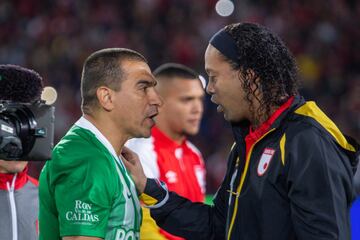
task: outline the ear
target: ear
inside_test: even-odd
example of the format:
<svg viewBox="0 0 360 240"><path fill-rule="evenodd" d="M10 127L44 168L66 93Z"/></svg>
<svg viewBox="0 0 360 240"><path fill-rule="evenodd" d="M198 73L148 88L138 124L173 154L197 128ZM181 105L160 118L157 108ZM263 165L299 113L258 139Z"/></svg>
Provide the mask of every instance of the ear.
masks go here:
<svg viewBox="0 0 360 240"><path fill-rule="evenodd" d="M100 86L96 91L97 98L99 102L99 104L103 109L107 111L111 111L114 107L113 100L113 90L112 90L109 88L104 86Z"/></svg>

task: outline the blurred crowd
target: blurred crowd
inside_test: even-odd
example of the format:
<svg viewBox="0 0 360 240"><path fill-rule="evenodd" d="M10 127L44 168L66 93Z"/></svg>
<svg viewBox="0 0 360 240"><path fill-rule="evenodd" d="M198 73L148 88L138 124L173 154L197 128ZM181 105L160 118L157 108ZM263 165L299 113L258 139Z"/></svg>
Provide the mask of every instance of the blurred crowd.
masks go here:
<svg viewBox="0 0 360 240"><path fill-rule="evenodd" d="M89 54L102 48L115 47L125 47L139 51L148 59L152 68L166 62L177 62L185 64L204 74L204 64L203 55L210 36L223 26L229 23L243 21L258 22L278 33L297 58L302 86L301 92L309 100L315 100L346 134L360 141L360 2L355 0L288 1L284 0L265 1L251 0L234 0L235 10L231 16L225 18L216 14L215 8L216 0L139 0L135 1L121 0L106 1L102 0L77 1L69 0L1 0L0 5L0 63L11 63L34 69L44 77L45 84L56 88L59 96L56 105L56 142L64 135L67 130L81 115L79 87L82 63ZM206 161L208 170L207 187L209 193L213 193L222 180L226 166L226 156L232 144L232 134L229 126L216 111L214 106L206 98L206 107L200 134L191 139L201 150ZM37 177L42 164L38 163L31 166L32 174Z"/></svg>

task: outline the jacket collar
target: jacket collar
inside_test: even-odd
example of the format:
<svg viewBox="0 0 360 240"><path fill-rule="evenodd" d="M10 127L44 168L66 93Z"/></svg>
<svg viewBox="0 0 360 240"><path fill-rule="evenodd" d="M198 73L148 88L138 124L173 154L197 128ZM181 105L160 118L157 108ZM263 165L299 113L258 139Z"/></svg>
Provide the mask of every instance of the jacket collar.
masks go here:
<svg viewBox="0 0 360 240"><path fill-rule="evenodd" d="M183 140L181 144L179 144L171 139L166 135L160 129L155 126L154 126L151 131L152 131L152 136L154 136L157 140L158 138L160 143L161 141L161 145L170 148L177 148L181 147L185 144L186 140L186 138Z"/></svg>
<svg viewBox="0 0 360 240"><path fill-rule="evenodd" d="M3 190L8 190L7 186L7 182L9 182L10 186L15 176L16 175L15 183L14 188L15 186L15 190L17 190L21 188L26 184L28 180L28 176L27 174L28 170L28 166L26 166L24 170L21 172L16 174L10 173L0 173L0 189Z"/></svg>
<svg viewBox="0 0 360 240"><path fill-rule="evenodd" d="M261 135L257 137L260 137L270 129L279 127L286 116L305 103L305 101L302 96L298 95L291 97L270 116L264 123L250 134L257 135ZM242 141L249 134L250 130L250 122L246 120L239 122L235 123L231 123L234 137L237 142L240 140Z"/></svg>

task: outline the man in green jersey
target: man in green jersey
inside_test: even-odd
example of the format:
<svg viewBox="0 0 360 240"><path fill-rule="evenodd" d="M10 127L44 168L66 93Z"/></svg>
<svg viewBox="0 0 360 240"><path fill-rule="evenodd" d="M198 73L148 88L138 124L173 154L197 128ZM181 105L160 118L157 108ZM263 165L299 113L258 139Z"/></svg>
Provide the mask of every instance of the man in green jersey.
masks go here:
<svg viewBox="0 0 360 240"><path fill-rule="evenodd" d="M151 128L154 124L153 118L157 115L159 107L162 103L154 88L156 82L144 57L138 53L128 49L113 48L98 51L89 56L84 63L81 82L82 106L83 115L74 125L56 146L53 151L52 159L46 163L40 177L40 213L39 217L40 229L40 239L112 239L116 240L129 239L138 239L141 221L141 210L134 183L126 170L120 157L124 143L129 139L135 137L149 137Z"/></svg>

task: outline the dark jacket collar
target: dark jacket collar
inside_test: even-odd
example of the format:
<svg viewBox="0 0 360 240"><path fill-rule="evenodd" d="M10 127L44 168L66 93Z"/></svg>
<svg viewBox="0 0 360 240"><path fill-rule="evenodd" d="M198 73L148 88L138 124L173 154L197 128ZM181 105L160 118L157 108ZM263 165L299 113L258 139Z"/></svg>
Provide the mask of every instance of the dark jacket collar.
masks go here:
<svg viewBox="0 0 360 240"><path fill-rule="evenodd" d="M279 128L279 127L284 119L288 116L288 114L293 112L299 107L305 103L304 97L297 95L293 97L293 101L289 107L286 106L286 110L282 109L286 103L285 103L276 110L273 115L276 114L279 109L281 109L282 111L280 115L276 117L276 119L271 123L270 128L270 129L275 128ZM241 141L249 134L250 124L250 122L246 120L239 122L232 122L231 124L234 136L236 142Z"/></svg>

